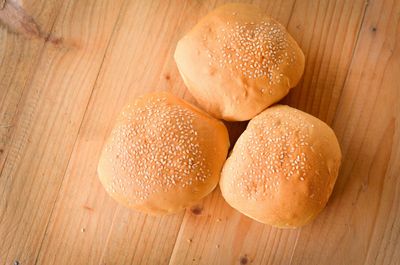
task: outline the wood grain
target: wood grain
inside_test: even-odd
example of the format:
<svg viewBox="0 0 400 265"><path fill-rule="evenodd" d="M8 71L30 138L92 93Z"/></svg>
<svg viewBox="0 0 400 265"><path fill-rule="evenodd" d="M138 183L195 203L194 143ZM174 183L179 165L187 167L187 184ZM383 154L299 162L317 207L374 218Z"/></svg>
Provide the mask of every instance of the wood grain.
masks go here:
<svg viewBox="0 0 400 265"><path fill-rule="evenodd" d="M34 24L36 28L47 32L52 26L58 13L58 1L48 2L45 6L42 0L32 1L32 3L38 6L44 6L41 10L44 14L50 12L51 14L44 16L37 10L26 10L17 4L4 1L1 6L0 11L0 93L0 212L0 263L7 262L7 257L10 252L19 253L25 252L25 255L34 258L38 251L29 246L25 247L20 243L15 242L21 239L23 244L38 244L41 242L34 237L29 238L28 242L24 242L23 238L17 239L14 231L23 227L18 225L22 217L22 212L17 212L18 195L23 189L22 185L15 182L13 177L6 177L7 171L12 163L17 160L19 147L11 144L13 137L16 137L16 130L18 117L17 113L24 107L24 99L23 95L30 87L32 78L37 67L44 47L46 43L45 39L37 37L27 41L25 32L19 31L14 28L10 28L9 21L10 13L26 20L16 21L20 28L28 21ZM12 189L14 189L16 196L12 197Z"/></svg>
<svg viewBox="0 0 400 265"><path fill-rule="evenodd" d="M357 34L351 34L359 31L365 10L365 6L363 1L350 2L346 1L321 1L315 4L307 1L299 1L295 3L291 14L287 15L287 21L280 20L283 24L287 24L289 31L299 43L305 53L307 60L305 73L302 81L298 87L294 89L284 102L291 105L307 111L323 118L329 107L326 103L323 111L316 110L312 111L314 102L331 101L337 105L338 99L332 97L332 94L338 94L337 89L342 89L357 40ZM232 210L226 209L228 218L225 222L210 222L207 218L195 225L196 236L192 235L193 229L186 229L185 222L193 223L193 219L190 213L186 213L179 237L193 237L201 242L189 244L181 240L177 241L171 261L172 264L232 264L247 260L256 264L291 264L295 259L297 244L300 237L308 227L298 231L277 230L257 223ZM213 204L223 200L218 193L212 195L216 198L206 202L201 206L205 209L214 208ZM221 236L217 237L209 230L225 231ZM211 251L213 246L220 246L221 250ZM200 234L210 235L212 237L201 237ZM338 38L341 42L340 46L335 48L338 44ZM311 105L311 111L307 109L307 105ZM325 212L330 212L328 208Z"/></svg>
<svg viewBox="0 0 400 265"><path fill-rule="evenodd" d="M107 195L97 179L96 168L100 150L121 107L138 95L155 90L166 90L195 103L183 84L172 57L177 40L208 12L226 1L183 1L73 0L59 1L7 0L0 3L0 151L0 264L89 264L354 264L397 264L400 259L400 129L400 43L400 2L395 0L275 1L251 1L285 25L306 54L306 70L302 81L282 102L309 112L330 124L338 135L344 156L341 172L332 197L323 213L311 225L295 230L279 230L253 221L234 210L225 203L218 189L190 209L176 215L153 217L131 211L118 205ZM233 143L247 123L227 123Z"/></svg>
<svg viewBox="0 0 400 265"><path fill-rule="evenodd" d="M102 62L105 51L121 6L121 2L91 2L71 1L63 6L51 34L57 37L57 41L46 42L37 65L33 65L36 71L28 88L23 94L23 102L18 119L14 124L15 128L10 146L10 150L2 170L0 180L0 192L2 200L1 215L1 252L0 263L9 264L17 260L22 264L35 264L50 215L64 175L83 116ZM24 64L31 64L28 60Z"/></svg>
<svg viewBox="0 0 400 265"><path fill-rule="evenodd" d="M336 250L350 254L342 257L344 264L357 260L357 256L362 255L364 264L397 264L400 259L400 226L399 222L400 210L400 181L398 177L400 173L399 123L400 113L400 87L398 82L400 70L400 3L396 1L371 1L364 20L364 24L360 34L351 69L344 87L334 124L335 129L342 142L342 146L346 159L343 166L342 175L336 188L336 194L340 195L334 210L350 225L350 233L345 234L337 228L330 230L328 235L342 238L343 245ZM359 244L351 244L355 236ZM344 245L348 246L345 250Z"/></svg>
<svg viewBox="0 0 400 265"><path fill-rule="evenodd" d="M43 262L61 262L68 255L75 258L76 263L83 264L91 263L96 264L164 264L168 262L182 218L183 214L160 219L147 217L145 215L119 208L107 195L97 179L96 165L103 142L107 135L120 108L135 96L158 88L184 92L182 84L178 87L171 79L179 76L175 68L173 73L163 65L165 61L172 65L172 54L179 35L173 34L180 31L177 25L183 21L174 19L189 7L176 2L168 5L146 2L129 2L124 7L112 41L96 86L71 159L54 213L49 226L49 235L56 235L62 230L67 230L64 237L52 236L46 237L43 247ZM49 260L47 253L59 253L64 247L66 242L71 244L76 243L83 248L95 248L100 251L93 261L89 255L79 255L80 248L69 248L65 255L58 256L59 259ZM86 214L85 204L93 210L91 214ZM154 20L157 16L164 17L166 21ZM158 44L148 48L148 41ZM82 163L83 160L92 162L92 166ZM108 240L97 240L101 236L106 236ZM155 245L163 246L162 250L152 247ZM136 16L129 15L135 11L140 15ZM81 227L85 227L85 233L80 233ZM130 49L126 49L133 43L137 43ZM66 210L71 214L66 218ZM74 216L84 216L80 220ZM68 196L73 192L76 196ZM145 61L158 63L152 64ZM99 220L103 225L98 225ZM81 176L87 176L84 180Z"/></svg>
<svg viewBox="0 0 400 265"><path fill-rule="evenodd" d="M4 1L0 7L0 41L0 52L1 56L0 71L0 162L0 172L8 155L12 134L15 128L14 124L17 118L18 106L22 106L21 102L23 93L30 84L32 78L37 66L45 44L47 40L39 36L39 32L48 32L53 25L58 11L59 5L58 1L49 2L41 9L40 13L38 9L32 10L26 9L14 2ZM40 6L44 5L43 0L31 1L35 6ZM25 39L29 37L29 42ZM33 32L37 34L32 36Z"/></svg>

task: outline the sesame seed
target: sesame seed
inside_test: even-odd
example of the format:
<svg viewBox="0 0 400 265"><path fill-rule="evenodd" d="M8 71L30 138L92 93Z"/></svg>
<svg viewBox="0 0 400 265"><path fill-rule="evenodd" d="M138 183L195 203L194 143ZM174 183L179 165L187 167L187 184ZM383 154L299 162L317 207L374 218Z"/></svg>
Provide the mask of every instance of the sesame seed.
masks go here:
<svg viewBox="0 0 400 265"><path fill-rule="evenodd" d="M249 21L251 22L234 22L233 26L226 29L221 27L219 34L216 34L216 41L221 44L218 48L212 51L213 55L211 60L218 62L220 66L231 70L240 69L244 77L251 79L266 78L269 85L280 83L284 74L279 73L275 74L281 64L290 64L295 63L296 55L293 51L290 55L288 52L289 45L286 31L282 26L273 21L269 22L265 21L259 22ZM230 20L225 23L230 26ZM236 15L235 11L232 15Z"/></svg>
<svg viewBox="0 0 400 265"><path fill-rule="evenodd" d="M273 196L280 190L283 183L287 183L290 185L296 185L294 180L306 181L306 173L310 172L311 166L305 162L311 159L318 159L318 153L311 152L309 129L311 125L299 112L293 112L266 111L254 119L249 123L248 128L242 135L242 141L238 142L243 150L236 156L234 151L231 156L235 159L235 165L242 163L246 163L247 167L243 167L244 170L234 172L231 181L240 195L251 200L256 200Z"/></svg>
<svg viewBox="0 0 400 265"><path fill-rule="evenodd" d="M136 202L147 199L152 193L165 192L178 186L184 188L206 180L211 174L210 170L206 167L204 155L198 143L199 136L194 126L194 120L197 114L180 105L171 104L165 97L156 100L146 102L135 107L128 107L122 114L123 122L115 127L111 134L111 143L108 148L115 155L110 159L114 173L109 191L114 193L117 191L123 195L129 197L129 201ZM120 175L128 175L130 178L121 178Z"/></svg>

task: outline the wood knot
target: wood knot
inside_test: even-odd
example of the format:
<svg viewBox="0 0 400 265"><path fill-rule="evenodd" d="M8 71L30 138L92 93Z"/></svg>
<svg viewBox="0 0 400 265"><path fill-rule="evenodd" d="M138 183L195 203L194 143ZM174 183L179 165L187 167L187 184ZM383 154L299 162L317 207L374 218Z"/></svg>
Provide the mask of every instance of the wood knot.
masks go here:
<svg viewBox="0 0 400 265"><path fill-rule="evenodd" d="M197 205L192 207L191 207L190 211L195 215L201 215L201 214L203 210L202 206Z"/></svg>
<svg viewBox="0 0 400 265"><path fill-rule="evenodd" d="M89 211L94 211L94 209L93 208L86 205L84 205L83 208Z"/></svg>
<svg viewBox="0 0 400 265"><path fill-rule="evenodd" d="M240 259L240 264L242 265L246 265L248 263L248 259L247 256L242 256Z"/></svg>
<svg viewBox="0 0 400 265"><path fill-rule="evenodd" d="M49 35L45 37L45 42L48 42L56 46L60 46L63 42L63 38L61 37L55 37L51 35Z"/></svg>

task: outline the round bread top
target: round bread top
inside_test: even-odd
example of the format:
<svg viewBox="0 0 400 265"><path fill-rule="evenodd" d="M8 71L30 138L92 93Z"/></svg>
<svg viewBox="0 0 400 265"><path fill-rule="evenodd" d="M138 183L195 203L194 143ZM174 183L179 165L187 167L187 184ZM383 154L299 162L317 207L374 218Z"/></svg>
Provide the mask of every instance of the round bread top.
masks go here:
<svg viewBox="0 0 400 265"><path fill-rule="evenodd" d="M192 204L212 191L218 183L221 169L227 154L229 143L228 133L224 124L186 102L169 94L160 92L143 96L124 108L103 149L98 168L99 177L106 190L113 198L127 206L144 212L156 214L175 212Z"/></svg>
<svg viewBox="0 0 400 265"><path fill-rule="evenodd" d="M238 140L230 156L224 166L220 182L221 191L224 197L229 204L246 215L264 223L279 227L297 227L305 224L320 212L326 204L331 193L338 174L341 157L341 151L336 137L332 129L322 121L308 114L287 106L279 105L267 109L250 121L247 128Z"/></svg>
<svg viewBox="0 0 400 265"><path fill-rule="evenodd" d="M174 57L182 77L189 90L204 109L215 117L227 120L246 120L250 119L270 105L280 100L299 82L304 70L304 55L295 40L291 37L283 26L273 19L267 16L255 6L246 4L228 4L214 10L205 17L187 34L178 42Z"/></svg>

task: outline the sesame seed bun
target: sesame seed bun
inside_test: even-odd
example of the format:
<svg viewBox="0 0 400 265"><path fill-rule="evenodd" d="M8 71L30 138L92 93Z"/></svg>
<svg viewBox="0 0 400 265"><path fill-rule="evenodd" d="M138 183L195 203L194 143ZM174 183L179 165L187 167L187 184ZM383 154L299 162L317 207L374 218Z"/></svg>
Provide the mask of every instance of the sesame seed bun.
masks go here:
<svg viewBox="0 0 400 265"><path fill-rule="evenodd" d="M230 156L224 165L220 181L220 187L224 198L231 206L246 215L260 222L282 228L299 227L311 221L325 206L330 196L337 177L341 159L340 146L332 129L322 121L306 113L284 105L278 105L267 109L250 121L247 128L237 141Z"/></svg>
<svg viewBox="0 0 400 265"><path fill-rule="evenodd" d="M124 108L103 148L98 167L98 174L101 182L109 194L117 201L130 208L150 214L164 214L176 212L196 202L211 192L218 183L222 166L226 158L229 146L228 132L223 123L213 118L201 110L170 94L163 92L159 92L140 97L131 104Z"/></svg>
<svg viewBox="0 0 400 265"><path fill-rule="evenodd" d="M249 120L266 108L281 99L299 82L304 70L304 55L297 43L288 33L284 27L275 20L267 16L255 6L247 4L227 4L214 10L205 17L188 33L178 42L174 56L180 73L186 85L203 109L218 118L235 121Z"/></svg>

